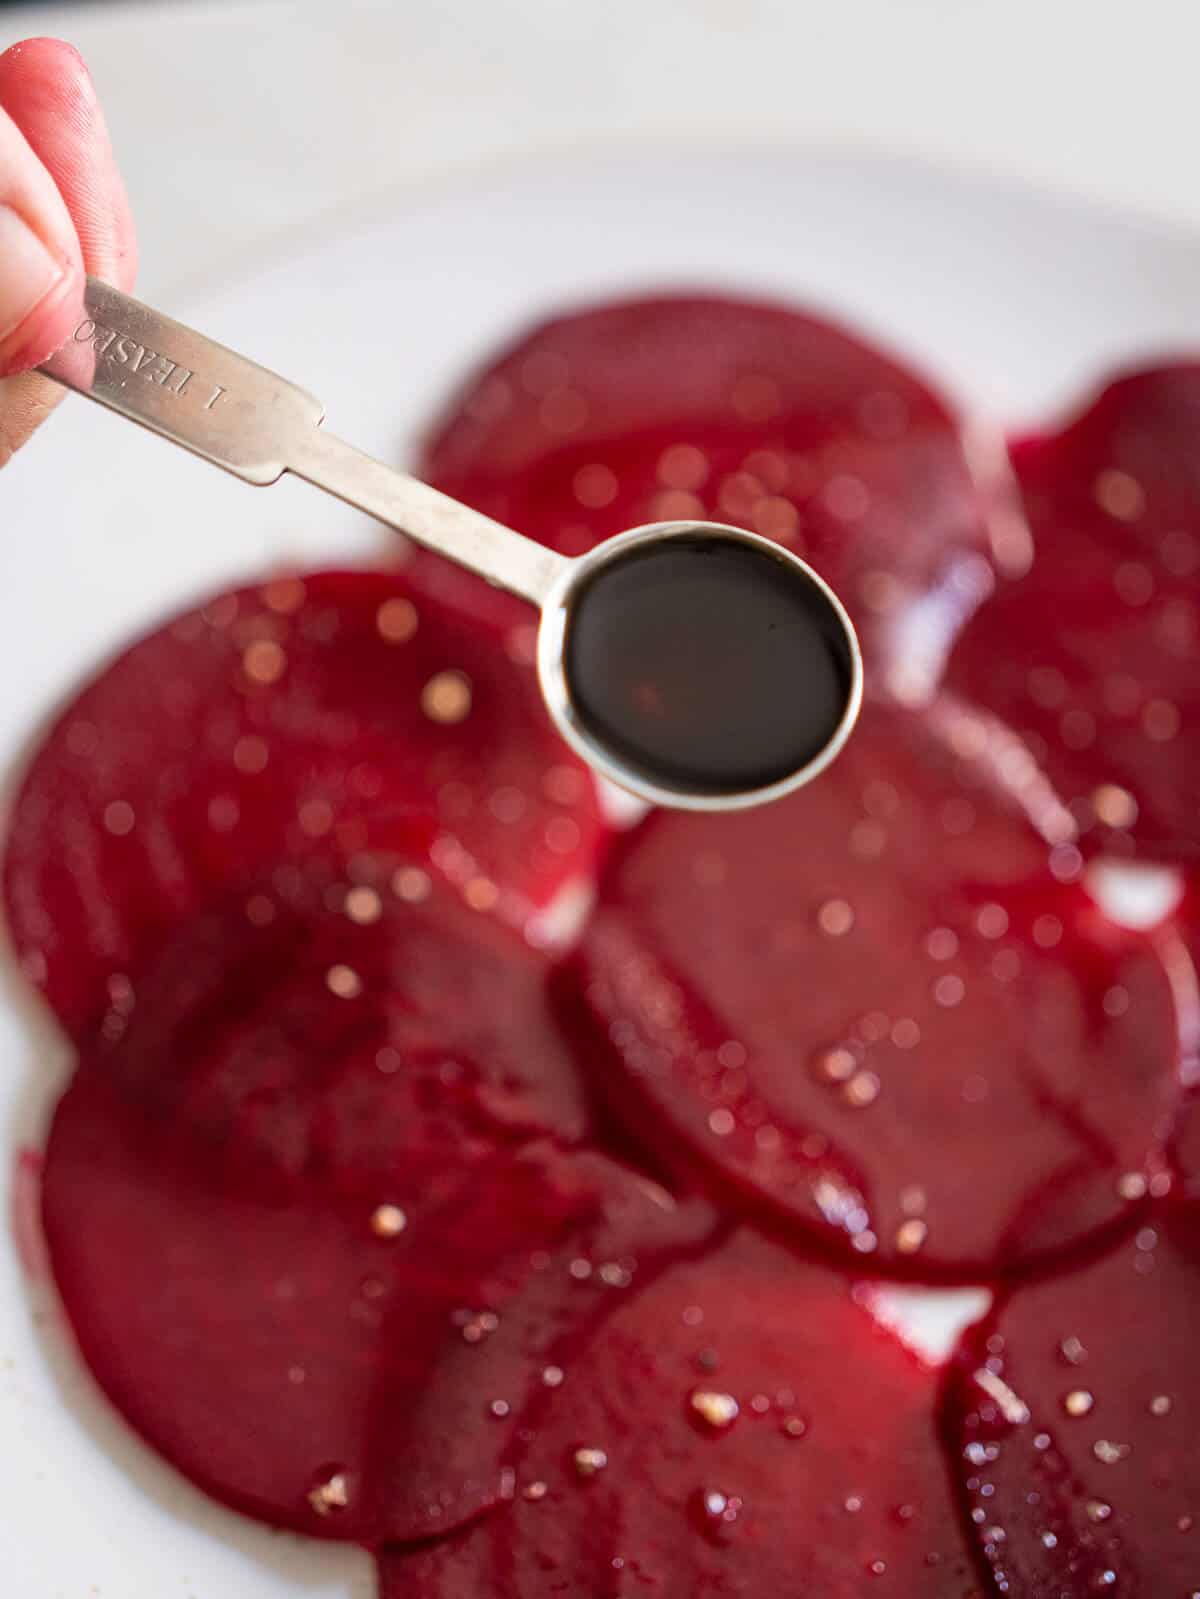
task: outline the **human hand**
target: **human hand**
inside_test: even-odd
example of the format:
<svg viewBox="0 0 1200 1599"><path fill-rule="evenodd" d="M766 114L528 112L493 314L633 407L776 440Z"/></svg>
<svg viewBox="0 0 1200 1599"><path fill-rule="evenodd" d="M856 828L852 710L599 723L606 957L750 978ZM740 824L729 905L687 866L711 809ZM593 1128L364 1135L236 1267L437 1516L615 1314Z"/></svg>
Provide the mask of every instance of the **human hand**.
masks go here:
<svg viewBox="0 0 1200 1599"><path fill-rule="evenodd" d="M32 371L68 338L81 318L85 274L93 274L128 292L136 274L136 242L127 197L117 170L107 130L87 68L74 48L55 39L34 39L15 45L0 55L0 467L24 443L61 397L62 390Z"/></svg>

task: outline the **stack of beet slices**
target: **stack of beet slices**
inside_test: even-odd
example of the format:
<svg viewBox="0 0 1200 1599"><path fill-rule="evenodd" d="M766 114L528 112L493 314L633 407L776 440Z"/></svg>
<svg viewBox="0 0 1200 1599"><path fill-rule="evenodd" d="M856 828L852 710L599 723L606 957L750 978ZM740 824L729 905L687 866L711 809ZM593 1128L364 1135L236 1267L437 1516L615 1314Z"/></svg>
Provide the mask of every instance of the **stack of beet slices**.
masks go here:
<svg viewBox="0 0 1200 1599"><path fill-rule="evenodd" d="M1200 1378L1192 1347L1200 1297L1200 1113L1188 1100L1197 1075L1200 879L1151 927L1118 924L1091 865L1102 854L1125 872L1200 866L1200 368L1168 367L1119 380L1062 430L1012 444L1014 483L982 482L964 454L959 419L919 378L830 324L770 305L667 297L606 306L542 326L469 384L428 442L420 470L440 487L568 554L644 521L704 517L749 527L805 555L844 597L864 641L869 699L856 736L825 778L768 809L731 816L653 813L618 836L588 773L555 737L536 694L528 609L426 554L396 572L297 573L216 597L135 644L67 706L34 755L10 817L3 886L17 959L78 1046L79 1067L48 1132L40 1199L53 1272L84 1359L122 1414L171 1462L218 1499L275 1526L362 1543L377 1555L382 1599L705 1599L1182 1596L1200 1593ZM939 1371L872 1317L869 1278L990 1286L993 1308Z"/></svg>

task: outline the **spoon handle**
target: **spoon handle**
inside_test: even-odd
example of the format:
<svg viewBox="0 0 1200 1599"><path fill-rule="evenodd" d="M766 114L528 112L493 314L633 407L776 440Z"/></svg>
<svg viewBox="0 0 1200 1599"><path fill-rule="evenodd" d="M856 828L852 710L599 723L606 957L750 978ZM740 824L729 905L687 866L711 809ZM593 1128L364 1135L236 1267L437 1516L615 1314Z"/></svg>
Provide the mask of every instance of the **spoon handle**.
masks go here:
<svg viewBox="0 0 1200 1599"><path fill-rule="evenodd" d="M254 485L269 486L289 471L498 585L539 605L565 563L561 556L321 430L324 408L317 399L279 376L94 278L87 281L85 315L68 341L41 369L47 376Z"/></svg>

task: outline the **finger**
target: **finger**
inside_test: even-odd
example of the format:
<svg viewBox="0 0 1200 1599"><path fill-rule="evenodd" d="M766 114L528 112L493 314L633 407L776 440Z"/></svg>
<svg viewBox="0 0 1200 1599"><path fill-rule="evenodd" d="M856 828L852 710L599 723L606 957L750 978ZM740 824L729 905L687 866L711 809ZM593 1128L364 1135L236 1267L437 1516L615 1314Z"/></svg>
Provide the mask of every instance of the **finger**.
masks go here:
<svg viewBox="0 0 1200 1599"><path fill-rule="evenodd" d="M87 271L123 288L131 288L136 270L136 244L127 196L116 166L107 129L87 68L74 48L55 40L35 39L13 47L0 56L0 108L17 127L55 192ZM62 390L38 376L30 373L0 381L0 466L19 447L62 396ZM48 348L33 358L39 361L69 335L79 308L77 300L54 332Z"/></svg>
<svg viewBox="0 0 1200 1599"><path fill-rule="evenodd" d="M46 358L69 334L82 302L83 265L76 230L52 178L11 118L0 109L0 374L18 371Z"/></svg>
<svg viewBox="0 0 1200 1599"><path fill-rule="evenodd" d="M136 240L128 198L113 152L110 136L90 74L76 49L60 40L40 38L21 43L0 55L0 104L13 118L55 182L75 225L87 272L126 291L132 290L137 268Z"/></svg>

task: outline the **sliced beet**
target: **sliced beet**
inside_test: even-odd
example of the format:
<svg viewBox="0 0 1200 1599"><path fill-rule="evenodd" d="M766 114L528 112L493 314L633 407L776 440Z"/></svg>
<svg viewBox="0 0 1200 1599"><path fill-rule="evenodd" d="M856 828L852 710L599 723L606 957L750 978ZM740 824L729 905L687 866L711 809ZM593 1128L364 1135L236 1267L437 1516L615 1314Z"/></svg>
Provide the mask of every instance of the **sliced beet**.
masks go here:
<svg viewBox="0 0 1200 1599"><path fill-rule="evenodd" d="M658 814L613 858L566 985L591 1014L576 1026L580 1051L592 1050L592 1074L634 1128L653 1127L664 1153L699 1161L752 1202L863 1266L921 1277L967 1279L1023 1268L1116 1221L1127 1207L1128 1178L1158 1158L1179 1093L1179 1041L1171 987L1152 938L1111 923L1077 882L1079 853L1067 842L1049 852L1016 801L1051 823L1061 819L1023 752L1002 744L989 765L986 727L955 715L945 744L924 717L869 709L838 763L812 787L758 812L721 816Z"/></svg>
<svg viewBox="0 0 1200 1599"><path fill-rule="evenodd" d="M908 686L918 649L936 656L988 581L978 556L988 547L978 495L967 467L956 417L923 380L837 326L778 305L709 297L668 296L603 305L542 324L501 354L471 381L427 441L417 469L442 489L566 554L575 555L619 531L652 521L702 518L749 527L808 557L844 599L865 638L869 687ZM504 597L429 556L419 562L426 576L496 617L517 615ZM912 614L919 600L925 622L913 633Z"/></svg>
<svg viewBox="0 0 1200 1599"><path fill-rule="evenodd" d="M1182 938L1189 959L1180 967L1184 985L1191 984L1190 1024L1184 1027L1184 1069L1190 1090L1183 1103L1171 1151L1180 1193L1200 1201L1200 882L1193 880L1186 888L1174 915L1173 928Z"/></svg>
<svg viewBox="0 0 1200 1599"><path fill-rule="evenodd" d="M1184 1103L1172 1152L1182 1192L1193 1199L1200 1200L1200 1091L1193 1089Z"/></svg>
<svg viewBox="0 0 1200 1599"><path fill-rule="evenodd" d="M421 1538L471 1519L507 1492L500 1460L515 1425L510 1412L543 1382L549 1353L566 1326L588 1325L617 1293L600 1272L651 1244L668 1225L635 1180L597 1157L563 1155L540 1143L442 1177L442 1192L410 1203L402 1236L376 1235L390 1201L342 1199L301 1184L283 1203L231 1183L193 1132L148 1121L107 1073L80 1073L59 1107L47 1154L44 1218L55 1275L84 1358L118 1410L165 1458L212 1496L262 1521L321 1536L361 1541ZM581 1259L592 1268L588 1282L577 1282L570 1268ZM405 1186L399 1177L375 1184L375 1197Z"/></svg>
<svg viewBox="0 0 1200 1599"><path fill-rule="evenodd" d="M283 909L267 928L201 925L168 952L109 1040L87 1053L54 1118L44 1166L43 1215L52 1268L83 1355L117 1408L165 1457L217 1499L275 1525L362 1542L427 1536L477 1515L508 1492L500 1463L520 1413L562 1338L605 1312L662 1250L710 1225L699 1211L676 1214L663 1192L599 1155L569 1151L544 1135L577 1136L583 1118L569 1061L546 1013L529 952L488 950L485 934L466 936L450 908L388 909L374 926Z"/></svg>
<svg viewBox="0 0 1200 1599"><path fill-rule="evenodd" d="M1076 1272L1018 1291L965 1341L947 1403L947 1439L959 1478L965 1518L1001 1594L1087 1599L1100 1592L1149 1599L1192 1595L1200 1581L1200 1453L1196 1448L1200 1387L1195 1345L1200 1298L1200 1210L1193 1204L1153 1212L1120 1248Z"/></svg>
<svg viewBox="0 0 1200 1599"><path fill-rule="evenodd" d="M411 864L386 865L371 887L324 860L276 869L184 924L140 978L112 992L96 1044L84 1053L81 1070L108 1071L150 1112L187 1122L189 1134L209 1139L214 1162L229 1162L229 1176L283 1199L310 1180L348 1194L394 1176L401 1154L413 1182L431 1182L505 1146L548 1135L573 1145L590 1132L585 1086L546 1001L546 960L510 931L469 910L451 888Z"/></svg>
<svg viewBox="0 0 1200 1599"><path fill-rule="evenodd" d="M83 1036L104 1010L108 983L129 978L167 930L203 910L221 889L270 865L336 848L347 860L376 851L428 852L471 904L520 924L592 863L600 828L592 783L550 727L530 668L507 657L497 634L390 574L335 571L226 594L162 627L124 654L65 710L34 757L14 806L4 870L7 905L19 957L72 1032Z"/></svg>
<svg viewBox="0 0 1200 1599"><path fill-rule="evenodd" d="M963 1599L979 1593L936 1446L933 1413L936 1378L856 1305L846 1282L745 1230L700 1260L674 1265L604 1322L566 1374L552 1408L536 1400L526 1418L528 1442L516 1444L514 1501L452 1544L426 1551L385 1553L381 1561L383 1599L447 1599L486 1594L492 1599L542 1599L553 1594L613 1599L649 1592L671 1595L821 1595L821 1599L858 1599L864 1592L903 1599Z"/></svg>
<svg viewBox="0 0 1200 1599"><path fill-rule="evenodd" d="M1034 538L1035 557L1029 575L1003 587L980 609L957 644L947 677L952 688L1003 717L1029 740L1090 841L1121 853L1175 861L1200 861L1200 677L1195 668L1200 626L1200 480L1194 439L1200 422L1200 364L1151 369L1114 383L1060 432L1018 440L1010 452Z"/></svg>

